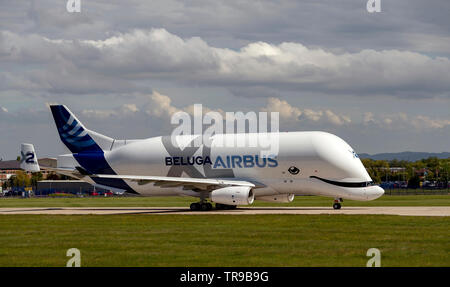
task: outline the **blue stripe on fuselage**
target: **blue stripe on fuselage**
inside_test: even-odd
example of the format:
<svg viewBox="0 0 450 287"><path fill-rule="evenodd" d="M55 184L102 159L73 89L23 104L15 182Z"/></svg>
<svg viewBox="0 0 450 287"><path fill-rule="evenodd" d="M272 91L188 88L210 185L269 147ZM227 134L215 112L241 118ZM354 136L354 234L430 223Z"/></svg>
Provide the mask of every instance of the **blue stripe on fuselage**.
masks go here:
<svg viewBox="0 0 450 287"><path fill-rule="evenodd" d="M83 168L91 174L102 174L117 175L106 160L103 151L100 152L95 152L81 153L73 154L74 157L81 166ZM90 177L94 182L98 184L112 187L125 190L131 193L136 193L124 180L120 179L110 179Z"/></svg>

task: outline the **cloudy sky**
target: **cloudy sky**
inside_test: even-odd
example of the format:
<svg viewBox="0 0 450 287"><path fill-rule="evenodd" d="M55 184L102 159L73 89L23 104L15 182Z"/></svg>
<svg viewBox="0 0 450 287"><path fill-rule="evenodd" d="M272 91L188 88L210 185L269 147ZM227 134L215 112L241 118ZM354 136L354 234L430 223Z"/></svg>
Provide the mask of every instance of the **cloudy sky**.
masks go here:
<svg viewBox="0 0 450 287"><path fill-rule="evenodd" d="M87 127L115 138L143 138L171 133L170 114L180 110L191 111L193 103L202 103L205 109L225 111L280 111L280 129L285 131L320 130L332 132L346 140L357 152L450 151L450 16L450 0L381 0L382 13L367 13L366 0L246 1L195 1L155 0L149 1L81 0L81 13L67 13L65 0L0 0L0 159L16 158L20 142L35 142L39 157L53 156L63 152L47 104L52 103L66 104Z"/></svg>

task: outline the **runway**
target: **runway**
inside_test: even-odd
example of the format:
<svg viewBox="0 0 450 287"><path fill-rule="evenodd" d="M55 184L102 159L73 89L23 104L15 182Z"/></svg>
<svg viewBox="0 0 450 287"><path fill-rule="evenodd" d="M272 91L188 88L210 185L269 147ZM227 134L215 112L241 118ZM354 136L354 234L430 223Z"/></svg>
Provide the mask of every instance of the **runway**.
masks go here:
<svg viewBox="0 0 450 287"><path fill-rule="evenodd" d="M352 215L390 215L413 216L450 216L450 206L437 206L429 207L425 206L403 207L344 207L339 210L335 210L330 207L241 207L234 210L215 210L204 212L191 212L188 208L180 207L66 207L16 208L0 208L0 215L25 214L69 215L107 215L130 214L149 214L160 215L169 214L192 215L222 214L235 215L281 214L312 215L326 214L333 215L343 214Z"/></svg>

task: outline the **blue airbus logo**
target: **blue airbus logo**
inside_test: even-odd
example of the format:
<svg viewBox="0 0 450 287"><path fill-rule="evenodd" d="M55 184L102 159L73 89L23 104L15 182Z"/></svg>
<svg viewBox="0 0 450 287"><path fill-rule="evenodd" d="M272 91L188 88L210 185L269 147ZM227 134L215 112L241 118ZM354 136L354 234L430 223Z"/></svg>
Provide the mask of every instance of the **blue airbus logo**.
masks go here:
<svg viewBox="0 0 450 287"><path fill-rule="evenodd" d="M200 156L185 157L181 156L165 157L165 162L166 166L181 165L205 165L207 164L212 165L213 168L249 168L258 167L260 168L269 167L273 168L278 166L278 162L275 156L262 157L258 155L230 155L222 157L218 155L213 162L209 156L204 157Z"/></svg>

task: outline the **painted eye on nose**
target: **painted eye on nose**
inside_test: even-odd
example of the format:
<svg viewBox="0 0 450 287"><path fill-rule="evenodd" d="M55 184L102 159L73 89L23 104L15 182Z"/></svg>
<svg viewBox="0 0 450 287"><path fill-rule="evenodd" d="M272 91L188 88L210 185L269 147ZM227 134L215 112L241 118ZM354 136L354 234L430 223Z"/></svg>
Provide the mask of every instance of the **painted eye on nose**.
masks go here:
<svg viewBox="0 0 450 287"><path fill-rule="evenodd" d="M300 171L297 167L293 166L292 166L288 169L289 173L290 173L294 175L298 174Z"/></svg>

